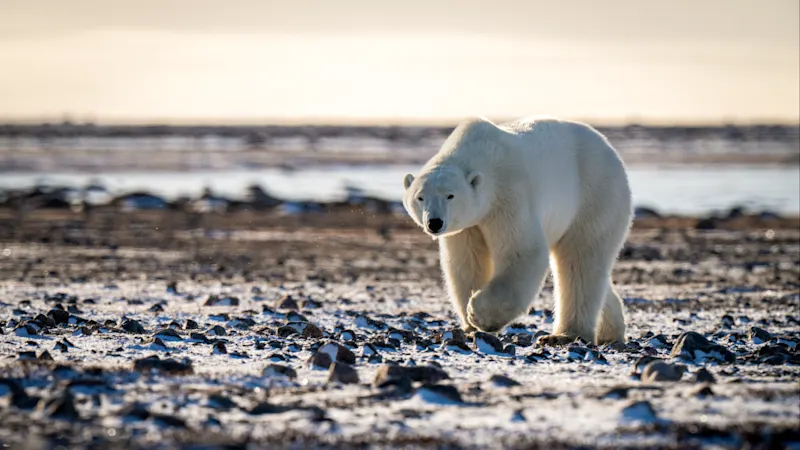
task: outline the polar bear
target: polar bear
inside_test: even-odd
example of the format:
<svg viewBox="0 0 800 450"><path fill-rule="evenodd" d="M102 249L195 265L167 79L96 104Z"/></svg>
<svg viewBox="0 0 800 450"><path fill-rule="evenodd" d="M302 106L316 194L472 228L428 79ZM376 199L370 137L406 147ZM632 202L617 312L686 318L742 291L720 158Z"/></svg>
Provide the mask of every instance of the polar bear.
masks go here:
<svg viewBox="0 0 800 450"><path fill-rule="evenodd" d="M497 332L514 319L528 312L532 301L538 294L549 266L554 274L556 300L554 333L538 340L544 345L564 345L579 337L587 342L604 343L614 341L624 342L625 326L622 301L612 288L611 271L632 223L632 199L625 168L616 151L605 137L589 125L551 118L529 118L498 126L485 118L473 118L460 124L445 141L440 151L425 164L417 177L408 173L404 179L404 206L417 225L439 242L441 264L448 293L465 331Z"/></svg>

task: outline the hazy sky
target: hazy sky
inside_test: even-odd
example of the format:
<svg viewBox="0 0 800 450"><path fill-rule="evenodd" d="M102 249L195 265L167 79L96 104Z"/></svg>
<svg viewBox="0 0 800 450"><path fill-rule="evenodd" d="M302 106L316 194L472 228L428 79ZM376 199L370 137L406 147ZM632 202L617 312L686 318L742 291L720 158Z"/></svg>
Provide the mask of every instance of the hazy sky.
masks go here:
<svg viewBox="0 0 800 450"><path fill-rule="evenodd" d="M427 0L379 1L369 0L270 1L266 0L0 0L0 119L57 118L69 113L75 119L200 121L313 120L451 119L476 114L499 118L543 114L591 120L709 121L800 120L800 1L796 0Z"/></svg>

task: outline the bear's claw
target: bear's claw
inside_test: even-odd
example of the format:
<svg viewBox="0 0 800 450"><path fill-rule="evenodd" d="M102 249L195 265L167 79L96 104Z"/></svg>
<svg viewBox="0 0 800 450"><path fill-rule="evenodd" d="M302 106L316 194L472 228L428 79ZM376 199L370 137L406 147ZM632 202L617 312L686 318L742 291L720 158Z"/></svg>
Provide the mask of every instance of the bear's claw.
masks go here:
<svg viewBox="0 0 800 450"><path fill-rule="evenodd" d="M537 339L537 343L541 346L563 346L568 345L574 342L575 338L567 335L557 334L553 334L549 335L545 335L541 336Z"/></svg>

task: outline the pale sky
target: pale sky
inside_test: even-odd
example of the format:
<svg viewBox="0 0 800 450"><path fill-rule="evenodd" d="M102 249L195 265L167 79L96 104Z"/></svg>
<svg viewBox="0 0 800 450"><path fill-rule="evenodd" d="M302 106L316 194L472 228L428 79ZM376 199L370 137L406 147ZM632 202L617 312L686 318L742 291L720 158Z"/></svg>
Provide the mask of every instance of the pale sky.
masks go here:
<svg viewBox="0 0 800 450"><path fill-rule="evenodd" d="M76 120L119 121L228 121L300 120L349 121L449 120L471 115L505 118L539 114L605 122L634 120L655 122L800 121L800 0L464 0L440 1L309 0L280 2L265 0L0 0L0 120L60 118L67 114Z"/></svg>

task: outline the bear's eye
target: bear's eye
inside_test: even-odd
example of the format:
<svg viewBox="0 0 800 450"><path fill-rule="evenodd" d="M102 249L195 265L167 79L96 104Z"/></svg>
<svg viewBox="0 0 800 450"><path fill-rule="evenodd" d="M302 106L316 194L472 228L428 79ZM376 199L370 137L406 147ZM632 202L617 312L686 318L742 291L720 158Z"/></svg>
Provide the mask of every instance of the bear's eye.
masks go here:
<svg viewBox="0 0 800 450"><path fill-rule="evenodd" d="M447 197L448 200L450 200L454 198L454 195L453 194L449 194Z"/></svg>
<svg viewBox="0 0 800 450"><path fill-rule="evenodd" d="M421 202L425 201L424 200L422 196L418 197L417 196L417 200Z"/></svg>

